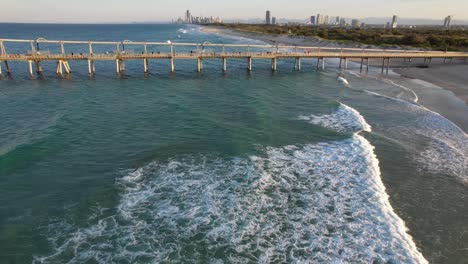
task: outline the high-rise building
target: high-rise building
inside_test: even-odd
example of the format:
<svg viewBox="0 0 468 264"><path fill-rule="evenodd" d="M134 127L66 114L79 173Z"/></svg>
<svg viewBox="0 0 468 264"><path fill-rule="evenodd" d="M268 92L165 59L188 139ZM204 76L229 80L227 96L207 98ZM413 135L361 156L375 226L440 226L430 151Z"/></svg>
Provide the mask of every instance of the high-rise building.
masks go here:
<svg viewBox="0 0 468 264"><path fill-rule="evenodd" d="M397 28L397 21L398 17L395 15L394 15L392 20L391 27L392 28L394 29Z"/></svg>
<svg viewBox="0 0 468 264"><path fill-rule="evenodd" d="M191 14L189 10L187 10L185 16L185 23L191 24L192 22L192 18Z"/></svg>
<svg viewBox="0 0 468 264"><path fill-rule="evenodd" d="M330 23L330 18L327 14L324 19L324 23L325 25L329 25Z"/></svg>
<svg viewBox="0 0 468 264"><path fill-rule="evenodd" d="M272 25L276 25L276 17L272 17L271 23Z"/></svg>
<svg viewBox="0 0 468 264"><path fill-rule="evenodd" d="M336 24L340 24L340 18L341 17L337 16L335 22L336 20Z"/></svg>
<svg viewBox="0 0 468 264"><path fill-rule="evenodd" d="M322 25L323 23L323 15L319 14L317 14L316 23L318 25Z"/></svg>
<svg viewBox="0 0 468 264"><path fill-rule="evenodd" d="M359 19L352 19L352 21L351 26L357 28L359 28L361 25L361 23Z"/></svg>
<svg viewBox="0 0 468 264"><path fill-rule="evenodd" d="M265 21L267 25L270 25L271 23L271 15L270 11L266 11L266 20Z"/></svg>
<svg viewBox="0 0 468 264"><path fill-rule="evenodd" d="M311 16L310 21L312 25L315 25L316 23L316 17L315 16Z"/></svg>
<svg viewBox="0 0 468 264"><path fill-rule="evenodd" d="M444 21L444 27L446 28L450 28L452 19L453 16L450 15L446 17Z"/></svg>
<svg viewBox="0 0 468 264"><path fill-rule="evenodd" d="M339 25L342 26L346 26L346 22L345 18L340 18L340 21Z"/></svg>

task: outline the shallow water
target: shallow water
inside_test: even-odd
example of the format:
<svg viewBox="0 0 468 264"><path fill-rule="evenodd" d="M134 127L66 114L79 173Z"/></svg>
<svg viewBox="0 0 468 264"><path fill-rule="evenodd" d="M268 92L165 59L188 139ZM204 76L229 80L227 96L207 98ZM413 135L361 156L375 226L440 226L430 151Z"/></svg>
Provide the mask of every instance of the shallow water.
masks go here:
<svg viewBox="0 0 468 264"><path fill-rule="evenodd" d="M44 77L29 79L25 64L12 64L13 76L0 82L0 258L6 262L71 263L94 262L170 262L191 259L196 262L332 262L423 263L427 260L436 263L459 263L468 257L467 162L467 135L451 122L417 103L414 92L382 80L335 72L331 67L325 71L315 71L313 60L304 60L302 73L292 71L294 61L280 61L278 73L271 74L269 62L254 61L254 72L248 74L245 61L229 61L228 74L221 74L221 61L206 61L203 74L196 73L196 62L177 61L175 74L169 74L168 61L151 62L149 75L142 74L142 62L127 62L125 76L114 76L114 63L97 63L97 76L89 80L85 63L73 63L71 79L61 79L53 74L53 64L45 64ZM5 38L31 38L101 40L203 41L231 43L250 41L223 36L211 35L190 27L182 35L178 25L2 25L0 29ZM339 75L347 78L349 86L337 79Z"/></svg>

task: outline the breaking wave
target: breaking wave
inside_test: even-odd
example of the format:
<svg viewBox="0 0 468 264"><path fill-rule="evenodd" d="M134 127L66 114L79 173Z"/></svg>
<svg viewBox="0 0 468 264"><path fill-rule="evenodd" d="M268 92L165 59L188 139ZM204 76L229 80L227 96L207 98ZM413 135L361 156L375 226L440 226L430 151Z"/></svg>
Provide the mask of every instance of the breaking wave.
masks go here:
<svg viewBox="0 0 468 264"><path fill-rule="evenodd" d="M362 131L371 132L371 126L366 122L364 118L359 112L352 108L344 104L340 103L340 104L336 111L330 114L324 115L300 115L298 119L308 121L313 124L322 126L344 133L353 133Z"/></svg>
<svg viewBox="0 0 468 264"><path fill-rule="evenodd" d="M107 216L100 210L90 218L90 222L85 228L59 221L50 225L47 235L54 248L54 254L43 257L36 257L34 261L40 263L63 262L79 263L84 262L178 262L186 260L211 263L284 262L301 263L305 262L324 263L350 262L381 263L427 263L406 231L405 224L393 211L381 180L379 166L371 144L356 132L349 139L300 146L266 147L260 150L261 154L248 157L226 158L199 155L178 157L164 161L154 162L126 175L118 180L116 185L120 192L120 200L114 214ZM342 131L370 131L370 127L356 110L342 104L335 113L321 117L312 115L302 119ZM339 125L344 120L350 124Z"/></svg>

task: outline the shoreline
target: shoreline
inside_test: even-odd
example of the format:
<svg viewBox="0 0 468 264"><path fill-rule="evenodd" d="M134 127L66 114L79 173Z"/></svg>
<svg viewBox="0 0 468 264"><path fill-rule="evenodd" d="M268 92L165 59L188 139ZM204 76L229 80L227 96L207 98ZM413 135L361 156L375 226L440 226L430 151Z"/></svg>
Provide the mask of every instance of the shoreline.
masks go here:
<svg viewBox="0 0 468 264"><path fill-rule="evenodd" d="M410 65L406 60L391 60L390 69L397 75L393 76L387 75L385 77L416 92L420 98L419 103L427 108L440 114L454 123L466 133L468 132L468 64L464 64L464 61L454 61L449 64L444 63L443 59L434 59L429 67L424 66L424 60L413 60ZM283 44L284 45L299 45L304 46L350 48L380 48L376 46L363 44L340 43L331 41L326 41L316 38L295 37L274 35L236 30L214 26L200 26L201 31L207 33L231 36L250 39L264 42L273 45ZM369 67L381 68L381 61L377 60L370 60Z"/></svg>

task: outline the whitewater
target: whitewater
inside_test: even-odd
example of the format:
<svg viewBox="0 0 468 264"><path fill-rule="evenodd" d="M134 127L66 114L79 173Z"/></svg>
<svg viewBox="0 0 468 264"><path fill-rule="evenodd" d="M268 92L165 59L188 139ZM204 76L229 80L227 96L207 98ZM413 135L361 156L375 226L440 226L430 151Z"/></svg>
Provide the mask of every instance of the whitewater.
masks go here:
<svg viewBox="0 0 468 264"><path fill-rule="evenodd" d="M153 162L125 175L116 182L120 192L120 200L115 215L104 217L99 213L90 217L88 227L78 228L72 224L58 221L50 226L51 235L49 239L54 246L54 255L34 257L36 263L51 263L66 256L69 263L92 261L103 263L127 260L131 262L166 262L190 260L197 262L224 263L244 263L249 262L268 263L275 262L312 263L365 262L427 263L408 233L404 222L393 211L380 176L379 162L374 152L374 148L361 133L371 133L371 127L355 109L341 103L331 114L301 116L297 119L340 132L353 134L347 139L299 146L269 147L262 148L263 155L225 159L214 156L188 156L171 158L164 162Z"/></svg>

